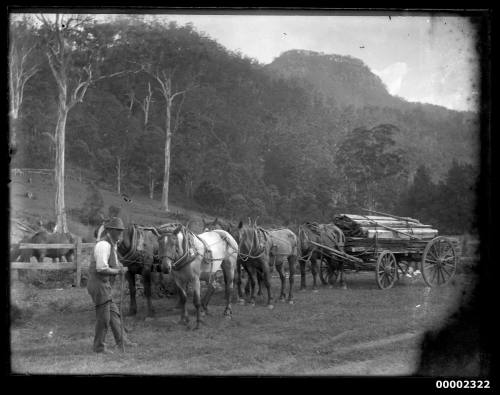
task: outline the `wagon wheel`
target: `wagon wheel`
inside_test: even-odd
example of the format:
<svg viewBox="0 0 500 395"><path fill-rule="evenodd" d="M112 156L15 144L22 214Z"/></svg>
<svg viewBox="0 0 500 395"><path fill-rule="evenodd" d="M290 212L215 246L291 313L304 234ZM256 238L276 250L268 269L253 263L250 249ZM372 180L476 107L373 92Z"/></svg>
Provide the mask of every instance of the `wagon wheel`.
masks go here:
<svg viewBox="0 0 500 395"><path fill-rule="evenodd" d="M397 266L396 259L393 253L386 250L381 252L377 259L376 268L375 274L377 283L380 289L388 289L392 287L396 280L397 272Z"/></svg>
<svg viewBox="0 0 500 395"><path fill-rule="evenodd" d="M337 281L339 273L337 269L332 267L326 260L322 259L321 260L319 271L319 276L321 281L323 285L327 285L329 284L333 285Z"/></svg>
<svg viewBox="0 0 500 395"><path fill-rule="evenodd" d="M431 287L444 285L454 276L458 260L457 254L450 239L440 236L431 240L426 246L423 253L421 264L421 270L423 278L426 284Z"/></svg>

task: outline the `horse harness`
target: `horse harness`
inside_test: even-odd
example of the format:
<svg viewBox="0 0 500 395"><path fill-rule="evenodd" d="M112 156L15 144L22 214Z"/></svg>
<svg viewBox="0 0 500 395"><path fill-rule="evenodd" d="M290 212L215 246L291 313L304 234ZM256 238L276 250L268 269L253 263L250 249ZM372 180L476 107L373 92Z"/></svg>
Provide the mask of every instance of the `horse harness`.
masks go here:
<svg viewBox="0 0 500 395"><path fill-rule="evenodd" d="M202 257L202 263L210 263L210 273L212 272L213 264L213 260L212 253L207 243L201 238L189 231L182 230L185 242L184 253L181 257L176 260L171 257L168 257L175 262L172 265L172 269L177 271L181 269L185 266L193 261L200 254L193 248L194 242L195 237L203 243L204 247L204 253Z"/></svg>
<svg viewBox="0 0 500 395"><path fill-rule="evenodd" d="M256 253L258 255L250 255L252 252L254 244L254 238L252 238L252 244L249 250L248 254L241 253L241 248L239 252L240 257L243 261L247 261L249 259L257 259L261 257L266 251L266 245L269 245L269 251L270 255L276 256L281 255L288 255L288 253L278 253L279 247L277 243L273 240L277 238L270 235L271 231L284 229L284 228L268 230L258 227L254 230L254 234L258 242L258 249Z"/></svg>
<svg viewBox="0 0 500 395"><path fill-rule="evenodd" d="M129 229L131 234L130 239L130 249L126 252L123 244L119 243L117 248L120 260L127 268L135 263L143 264L145 260L147 253L144 249L145 235L144 231L152 231L157 236L158 232L155 228L147 227L140 227L134 224ZM153 254L153 271L159 271L159 256Z"/></svg>
<svg viewBox="0 0 500 395"><path fill-rule="evenodd" d="M311 232L319 236L321 243L328 245L333 243L334 248L338 248L339 250L343 250L343 234L339 235L340 240L338 240L337 235L329 229L327 227L328 224L318 224L314 222L308 223L299 227L299 243L302 239L301 234L305 241L311 241L307 233L304 229L305 228ZM299 258L304 259L302 258L307 257L306 261L309 261L315 251L318 251L323 257L323 250L319 247L315 246L309 249L308 253L307 253ZM340 233L342 231L339 229Z"/></svg>

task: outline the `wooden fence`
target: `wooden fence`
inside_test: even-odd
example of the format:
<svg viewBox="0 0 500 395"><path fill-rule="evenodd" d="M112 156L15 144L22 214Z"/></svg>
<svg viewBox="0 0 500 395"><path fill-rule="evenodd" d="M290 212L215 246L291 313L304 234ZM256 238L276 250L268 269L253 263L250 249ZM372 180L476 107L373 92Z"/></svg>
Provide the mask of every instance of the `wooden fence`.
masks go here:
<svg viewBox="0 0 500 395"><path fill-rule="evenodd" d="M95 243L82 243L79 238L74 244L67 243L63 244L43 244L19 243L19 249L74 249L73 262L39 262L35 263L29 262L10 262L10 270L71 270L75 271L75 286L80 287L81 285L81 281L82 269L89 267L83 264L83 252L94 248Z"/></svg>
<svg viewBox="0 0 500 395"><path fill-rule="evenodd" d="M11 174L17 176L23 176L28 175L37 174L45 176L54 177L54 169L46 169L24 168L11 168ZM65 178L81 182L83 182L82 170L65 169Z"/></svg>

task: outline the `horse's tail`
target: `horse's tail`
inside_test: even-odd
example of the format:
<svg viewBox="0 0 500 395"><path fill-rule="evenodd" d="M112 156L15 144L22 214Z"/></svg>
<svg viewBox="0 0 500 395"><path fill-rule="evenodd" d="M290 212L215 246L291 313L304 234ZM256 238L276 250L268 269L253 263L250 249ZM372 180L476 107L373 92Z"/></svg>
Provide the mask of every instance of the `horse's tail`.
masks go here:
<svg viewBox="0 0 500 395"><path fill-rule="evenodd" d="M293 239L294 243L293 247L292 245L292 255L296 255L297 257L300 253L300 249L299 251L300 244L298 235L293 232L292 230L288 229L290 233L290 237ZM295 252L294 254L293 252L294 250Z"/></svg>

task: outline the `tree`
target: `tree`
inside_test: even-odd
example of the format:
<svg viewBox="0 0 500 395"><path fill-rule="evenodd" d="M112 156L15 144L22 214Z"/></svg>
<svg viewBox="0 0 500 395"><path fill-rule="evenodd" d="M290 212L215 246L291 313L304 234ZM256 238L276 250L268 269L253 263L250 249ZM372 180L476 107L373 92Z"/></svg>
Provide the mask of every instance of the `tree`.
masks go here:
<svg viewBox="0 0 500 395"><path fill-rule="evenodd" d="M26 17L22 21L18 21L13 23L10 34L11 38L9 52L9 92L10 104L11 136L10 142L12 151L16 151L17 147L17 124L20 108L23 102L24 91L26 83L39 71L38 64L31 57L32 53L36 46L35 36L30 23Z"/></svg>
<svg viewBox="0 0 500 395"><path fill-rule="evenodd" d="M416 172L412 183L404 193L401 200L398 211L404 216L407 216L418 219L424 223L431 223L436 217L437 186L432 181L429 169L425 165L421 165Z"/></svg>
<svg viewBox="0 0 500 395"><path fill-rule="evenodd" d="M66 124L69 111L78 103L82 102L90 85L100 79L122 74L123 72L115 73L108 76L94 77L93 70L104 58L102 51L108 47L101 42L98 42L93 34L85 29L93 19L86 17L56 14L53 22L42 14L38 19L43 23L40 32L46 47L46 55L53 75L56 81L58 94L58 116L55 131L56 151L55 174L56 185L55 208L57 227L58 231L64 233L68 232L66 219L64 195L65 157L65 146Z"/></svg>
<svg viewBox="0 0 500 395"><path fill-rule="evenodd" d="M168 212L169 208L168 202L169 192L170 167L171 153L172 125L172 110L174 101L177 97L185 94L186 92L194 87L193 81L191 81L191 85L182 90L175 90L173 87L173 77L175 69L165 69L153 71L150 69L147 71L156 81L160 87L160 91L164 101L165 126L164 127L165 138L164 155L164 166L163 185L161 203L161 208Z"/></svg>
<svg viewBox="0 0 500 395"><path fill-rule="evenodd" d="M456 233L474 232L477 228L476 207L477 201L476 190L478 178L477 171L472 165L458 162L454 159L444 181L440 183L437 190L438 200L437 209L435 215L438 220L443 232Z"/></svg>
<svg viewBox="0 0 500 395"><path fill-rule="evenodd" d="M386 210L392 210L398 199L402 189L406 189L407 163L404 150L395 148L394 133L400 129L390 124L382 124L371 129L363 128L358 128L352 131L342 142L339 146L336 155L338 168L343 178L342 185L345 193L358 209L364 207L374 209L379 206Z"/></svg>
<svg viewBox="0 0 500 395"><path fill-rule="evenodd" d="M80 28L84 23L88 23L88 19L65 17L57 13L53 22L43 15L39 16L44 26L42 31L45 35L48 61L57 84L58 96L58 117L55 131L56 153L55 173L56 187L55 208L57 227L60 232L67 232L64 193L65 156L65 132L68 113L77 103L82 101L92 78L90 65L84 65L81 69L77 69L72 61L72 55L78 49L79 40L75 36L80 33Z"/></svg>

